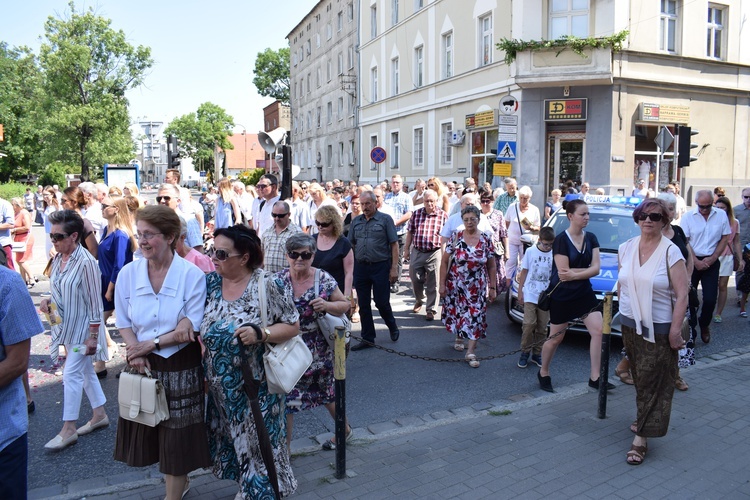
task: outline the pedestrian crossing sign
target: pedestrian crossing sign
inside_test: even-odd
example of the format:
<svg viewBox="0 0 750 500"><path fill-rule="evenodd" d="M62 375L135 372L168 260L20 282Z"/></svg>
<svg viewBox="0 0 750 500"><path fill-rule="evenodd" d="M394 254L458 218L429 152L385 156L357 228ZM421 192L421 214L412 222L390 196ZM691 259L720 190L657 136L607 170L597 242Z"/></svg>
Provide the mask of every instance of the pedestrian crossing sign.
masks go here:
<svg viewBox="0 0 750 500"><path fill-rule="evenodd" d="M497 151L497 160L516 160L516 151L517 143L514 141L499 141Z"/></svg>

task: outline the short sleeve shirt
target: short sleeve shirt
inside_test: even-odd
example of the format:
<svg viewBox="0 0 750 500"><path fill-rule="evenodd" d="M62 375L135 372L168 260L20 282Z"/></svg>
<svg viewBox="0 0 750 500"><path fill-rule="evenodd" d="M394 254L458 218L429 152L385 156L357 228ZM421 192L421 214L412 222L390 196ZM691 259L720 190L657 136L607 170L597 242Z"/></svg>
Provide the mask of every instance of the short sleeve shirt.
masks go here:
<svg viewBox="0 0 750 500"><path fill-rule="evenodd" d="M369 221L364 214L355 218L350 227L348 238L354 249L354 257L357 262L375 263L390 260L392 256L390 245L399 240L392 217L377 210Z"/></svg>
<svg viewBox="0 0 750 500"><path fill-rule="evenodd" d="M540 293L548 287L552 271L553 255L552 251L543 252L536 245L525 251L522 263L522 269L526 269L527 273L523 289L525 302L536 304Z"/></svg>
<svg viewBox="0 0 750 500"><path fill-rule="evenodd" d="M590 232L584 232L584 246L580 252L569 238L567 231L564 231L556 236L553 245L553 255L566 255L569 260L569 268L587 268L591 266L593 259L593 250L600 246L596 235ZM555 297L565 297L565 300L572 300L580 298L593 293L593 288L589 279L581 280L567 281L560 284L557 289L566 293L556 293ZM556 264L553 259L552 275L550 281L550 286L556 286L559 281L558 271Z"/></svg>

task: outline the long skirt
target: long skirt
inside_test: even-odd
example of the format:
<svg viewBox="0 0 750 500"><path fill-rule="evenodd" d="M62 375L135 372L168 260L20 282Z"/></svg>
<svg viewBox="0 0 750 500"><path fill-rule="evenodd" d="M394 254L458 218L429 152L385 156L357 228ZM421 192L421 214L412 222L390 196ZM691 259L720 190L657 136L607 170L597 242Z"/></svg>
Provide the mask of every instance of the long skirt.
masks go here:
<svg viewBox="0 0 750 500"><path fill-rule="evenodd" d="M154 427L150 427L119 418L117 428L114 459L134 467L143 467L159 462L159 471L166 475L182 476L194 470L212 465L208 447L207 430L204 421L204 379L199 342L193 342L168 358L164 358L153 353L148 355L152 375L159 379L164 386L171 418Z"/></svg>
<svg viewBox="0 0 750 500"><path fill-rule="evenodd" d="M678 352L670 348L668 334L655 334L655 343L648 342L638 335L634 328L622 325L622 336L624 345L631 364L631 371L636 391L637 419L637 435L643 437L660 437L666 435L670 421L672 402L677 374Z"/></svg>

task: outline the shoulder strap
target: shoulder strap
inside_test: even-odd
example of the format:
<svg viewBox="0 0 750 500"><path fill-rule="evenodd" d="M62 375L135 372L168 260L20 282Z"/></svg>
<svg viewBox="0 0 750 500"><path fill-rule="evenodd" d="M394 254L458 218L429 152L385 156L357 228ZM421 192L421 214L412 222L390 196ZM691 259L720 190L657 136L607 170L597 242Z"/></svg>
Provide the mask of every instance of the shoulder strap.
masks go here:
<svg viewBox="0 0 750 500"><path fill-rule="evenodd" d="M261 270L261 275L259 276L258 283L259 304L262 327L265 328L268 326L267 315L267 298L266 281L263 276Z"/></svg>
<svg viewBox="0 0 750 500"><path fill-rule="evenodd" d="M314 283L314 288L316 295L320 296L320 269L316 269L314 277L315 282Z"/></svg>
<svg viewBox="0 0 750 500"><path fill-rule="evenodd" d="M519 226L521 236L522 235L524 234L524 230L521 224L520 219L520 211L519 206L516 202L515 208L516 206L517 216L517 222Z"/></svg>

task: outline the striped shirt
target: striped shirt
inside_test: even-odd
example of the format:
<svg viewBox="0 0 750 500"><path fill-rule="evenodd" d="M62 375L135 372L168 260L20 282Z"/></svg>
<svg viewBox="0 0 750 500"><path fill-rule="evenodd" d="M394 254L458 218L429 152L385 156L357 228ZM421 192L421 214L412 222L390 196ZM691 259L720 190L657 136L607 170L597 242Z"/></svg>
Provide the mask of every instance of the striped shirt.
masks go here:
<svg viewBox="0 0 750 500"><path fill-rule="evenodd" d="M269 228L263 233L262 240L262 245L264 256L264 269L269 272L274 273L280 271L285 268L289 267L286 257L286 243L289 238L296 233L301 232L301 229L291 222L284 230L277 234L275 225Z"/></svg>
<svg viewBox="0 0 750 500"><path fill-rule="evenodd" d="M435 250L441 246L441 239L440 232L448 219L448 215L441 209L436 207L432 214L428 214L424 208L417 209L408 222L407 229L412 235L412 244L417 250L425 252Z"/></svg>

